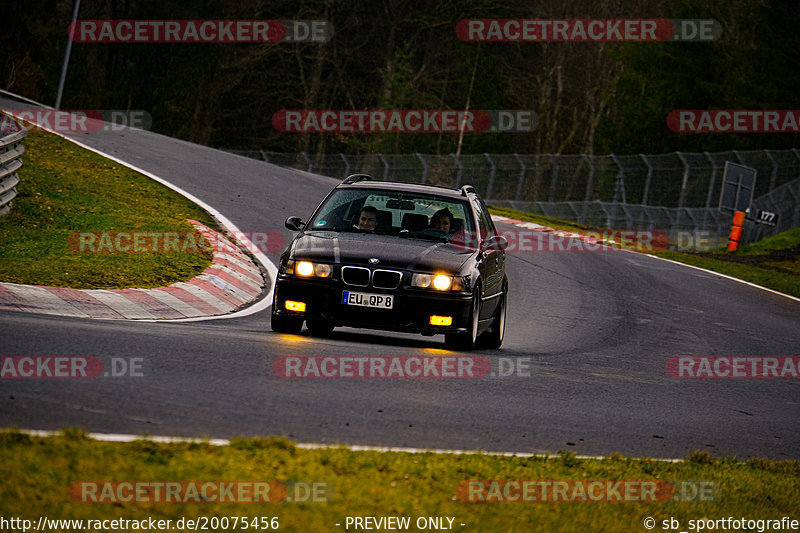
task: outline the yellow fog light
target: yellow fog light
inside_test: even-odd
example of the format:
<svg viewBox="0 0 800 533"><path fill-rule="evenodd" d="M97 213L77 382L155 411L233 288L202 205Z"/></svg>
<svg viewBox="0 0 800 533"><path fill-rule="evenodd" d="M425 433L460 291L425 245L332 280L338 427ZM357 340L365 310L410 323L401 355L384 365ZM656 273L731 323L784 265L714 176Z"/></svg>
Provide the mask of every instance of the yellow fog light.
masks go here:
<svg viewBox="0 0 800 533"><path fill-rule="evenodd" d="M302 312L306 312L306 304L305 302L286 300L285 303L285 308L290 311Z"/></svg>
<svg viewBox="0 0 800 533"><path fill-rule="evenodd" d="M302 261L296 264L296 271L298 275L303 276L308 276L312 275L314 271L314 266L312 262Z"/></svg>
<svg viewBox="0 0 800 533"><path fill-rule="evenodd" d="M446 316L430 315L430 324L436 326L448 326L452 325L452 320L453 320L451 316Z"/></svg>
<svg viewBox="0 0 800 533"><path fill-rule="evenodd" d="M446 290L450 288L451 282L451 277L443 275L437 275L433 280L433 285L435 289L440 290Z"/></svg>

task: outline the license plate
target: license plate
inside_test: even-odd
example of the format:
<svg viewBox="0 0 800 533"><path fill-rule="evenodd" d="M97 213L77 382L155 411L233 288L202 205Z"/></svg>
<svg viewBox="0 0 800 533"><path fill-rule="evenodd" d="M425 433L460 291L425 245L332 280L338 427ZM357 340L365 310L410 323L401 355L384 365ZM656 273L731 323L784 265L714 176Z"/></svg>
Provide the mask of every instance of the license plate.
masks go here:
<svg viewBox="0 0 800 533"><path fill-rule="evenodd" d="M379 294L364 293L347 291L343 291L342 303L345 305L350 305L373 308L388 309L393 309L393 295Z"/></svg>

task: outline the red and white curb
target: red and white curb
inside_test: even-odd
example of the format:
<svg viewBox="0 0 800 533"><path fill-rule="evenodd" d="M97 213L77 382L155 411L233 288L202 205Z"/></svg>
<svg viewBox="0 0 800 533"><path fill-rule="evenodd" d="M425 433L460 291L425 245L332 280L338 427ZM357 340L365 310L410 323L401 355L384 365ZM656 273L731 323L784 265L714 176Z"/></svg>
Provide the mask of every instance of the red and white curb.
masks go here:
<svg viewBox="0 0 800 533"><path fill-rule="evenodd" d="M177 319L223 315L230 313L257 299L262 293L265 283L260 269L243 251L221 234L194 220L188 220L209 242L215 243L212 264L200 275L190 280L152 289L101 289L89 290L4 283L0 282L0 309L83 318L120 319Z"/></svg>
<svg viewBox="0 0 800 533"><path fill-rule="evenodd" d="M577 239L590 244L596 244L600 242L611 245L618 244L610 239L600 239L595 236L588 236L563 230L559 230L535 223L522 221L498 215L490 215L493 221L511 225L540 232L552 234L561 237Z"/></svg>

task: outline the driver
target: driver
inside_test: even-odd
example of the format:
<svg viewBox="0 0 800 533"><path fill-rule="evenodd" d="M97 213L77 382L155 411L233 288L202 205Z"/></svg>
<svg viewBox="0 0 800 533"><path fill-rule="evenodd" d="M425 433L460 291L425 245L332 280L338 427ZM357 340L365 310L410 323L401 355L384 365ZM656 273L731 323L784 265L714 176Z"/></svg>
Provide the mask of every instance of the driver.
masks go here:
<svg viewBox="0 0 800 533"><path fill-rule="evenodd" d="M430 228L439 230L445 233L449 233L453 224L454 215L446 208L445 208L435 212L431 219Z"/></svg>
<svg viewBox="0 0 800 533"><path fill-rule="evenodd" d="M363 207L360 213L357 226L356 224L357 229L367 231L374 231L377 226L377 208L371 205Z"/></svg>

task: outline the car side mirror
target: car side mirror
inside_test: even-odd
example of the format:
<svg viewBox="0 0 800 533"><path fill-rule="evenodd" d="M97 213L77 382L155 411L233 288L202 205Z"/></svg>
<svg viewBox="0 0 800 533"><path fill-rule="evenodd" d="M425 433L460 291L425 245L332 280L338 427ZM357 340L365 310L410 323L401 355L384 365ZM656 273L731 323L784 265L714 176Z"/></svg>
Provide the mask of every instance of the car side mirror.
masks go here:
<svg viewBox="0 0 800 533"><path fill-rule="evenodd" d="M303 228L305 224L300 217L294 216L290 216L292 217L287 218L285 222L285 227L290 230L294 231L298 231Z"/></svg>
<svg viewBox="0 0 800 533"><path fill-rule="evenodd" d="M503 251L508 247L508 242L505 237L498 235L491 235L484 240L481 247L481 251L493 250L496 251Z"/></svg>

